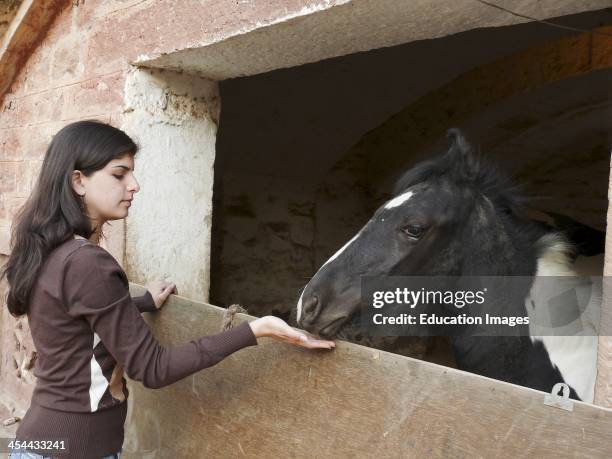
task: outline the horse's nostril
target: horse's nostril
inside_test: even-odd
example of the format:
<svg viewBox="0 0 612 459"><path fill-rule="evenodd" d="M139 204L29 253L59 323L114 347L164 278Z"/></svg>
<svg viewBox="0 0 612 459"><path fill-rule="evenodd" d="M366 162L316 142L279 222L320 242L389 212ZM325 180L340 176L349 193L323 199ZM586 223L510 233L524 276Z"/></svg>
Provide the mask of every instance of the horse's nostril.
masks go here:
<svg viewBox="0 0 612 459"><path fill-rule="evenodd" d="M316 314L317 309L319 301L318 302L318 297L315 295L313 295L306 299L303 306L304 315L307 316L315 316Z"/></svg>

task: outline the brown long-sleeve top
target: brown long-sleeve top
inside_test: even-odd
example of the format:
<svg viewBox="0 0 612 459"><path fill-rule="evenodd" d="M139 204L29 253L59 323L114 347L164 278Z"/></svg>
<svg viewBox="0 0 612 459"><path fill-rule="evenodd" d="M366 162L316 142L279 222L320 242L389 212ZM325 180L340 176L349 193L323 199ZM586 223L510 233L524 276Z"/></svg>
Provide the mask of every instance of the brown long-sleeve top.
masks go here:
<svg viewBox="0 0 612 459"><path fill-rule="evenodd" d="M160 346L139 312L156 311L151 294L136 298L130 297L127 277L121 267L107 251L85 239L70 239L50 253L40 272L30 300L28 319L37 355L34 373L37 379L30 406L16 433L17 440L67 440L69 453L57 457L93 459L114 453L122 449L128 392L123 372L149 388L161 388L203 369L214 365L239 349L258 344L249 324L245 322L234 328L215 335L202 337L185 344L172 347ZM41 454L48 455L49 451L40 450Z"/></svg>

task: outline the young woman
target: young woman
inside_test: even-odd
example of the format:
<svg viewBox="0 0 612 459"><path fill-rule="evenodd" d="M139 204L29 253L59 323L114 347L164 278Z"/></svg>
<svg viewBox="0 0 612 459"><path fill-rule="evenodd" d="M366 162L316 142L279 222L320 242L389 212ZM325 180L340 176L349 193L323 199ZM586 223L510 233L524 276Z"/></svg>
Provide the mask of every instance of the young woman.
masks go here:
<svg viewBox="0 0 612 459"><path fill-rule="evenodd" d="M114 258L99 245L104 222L126 218L139 185L134 174L135 143L121 130L96 121L81 121L66 126L55 135L46 153L35 189L16 219L12 236L12 251L3 272L9 283L7 306L13 316L27 315L37 355L34 373L37 379L29 409L19 426L11 458L38 458L56 455L65 458L93 459L119 457L122 448L128 393L123 373L149 388L161 388L217 363L239 349L257 344L257 337L265 336L310 348L334 348L334 341L318 340L291 327L279 318L268 316L248 322L216 335L203 337L175 347L164 347L159 344L140 315L143 311L156 312L176 288L172 282L157 281L147 286L148 291L143 297L131 298L126 275Z"/></svg>

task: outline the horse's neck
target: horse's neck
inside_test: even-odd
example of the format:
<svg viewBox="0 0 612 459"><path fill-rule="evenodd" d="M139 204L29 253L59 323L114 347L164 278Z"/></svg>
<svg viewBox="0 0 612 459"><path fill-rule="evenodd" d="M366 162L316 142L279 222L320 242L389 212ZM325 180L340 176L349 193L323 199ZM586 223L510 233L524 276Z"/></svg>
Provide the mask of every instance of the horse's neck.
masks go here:
<svg viewBox="0 0 612 459"><path fill-rule="evenodd" d="M579 256L574 262L568 254L568 244L556 236L549 235L542 238L543 247L537 263L537 274L526 302L526 309L530 316L530 334L532 343L542 343L551 362L559 371L565 382L569 384L583 401L592 402L596 372L597 348L597 341L602 292L603 254L589 257ZM560 292L575 292L571 297L565 296L566 300L559 303ZM554 323L561 324L552 331L548 325L553 317Z"/></svg>
<svg viewBox="0 0 612 459"><path fill-rule="evenodd" d="M534 245L532 251L535 257L536 271L533 281L525 297L525 302L518 301L510 307L516 307L517 315L529 315L529 338L520 345L517 337L512 345L508 345L513 338L484 338L465 336L453 337L452 341L459 367L466 370L548 391L553 383L565 381L583 401L592 402L596 371L597 349L597 328L601 298L601 280L602 256L580 257L574 261L570 255L571 246L560 235L551 233L543 235ZM570 286L576 293L580 317L575 317L576 309L571 302L550 301L557 299L560 291L565 292ZM553 317L555 323L567 324L568 333L555 329L555 336L547 329L533 325L545 323ZM594 276L590 283L577 276ZM503 364L508 360L515 362L513 366Z"/></svg>
<svg viewBox="0 0 612 459"><path fill-rule="evenodd" d="M541 234L529 221L508 220L503 221L496 214L487 219L486 225L471 228L463 245L464 249L462 275L467 276L530 276L535 274L537 265L537 254L535 248L536 242Z"/></svg>

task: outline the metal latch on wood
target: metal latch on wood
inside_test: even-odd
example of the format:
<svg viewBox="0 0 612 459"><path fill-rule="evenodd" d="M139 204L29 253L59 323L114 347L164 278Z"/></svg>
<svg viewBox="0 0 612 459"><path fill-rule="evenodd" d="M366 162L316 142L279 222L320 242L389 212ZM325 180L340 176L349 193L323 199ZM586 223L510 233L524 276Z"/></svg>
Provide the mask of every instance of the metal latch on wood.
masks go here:
<svg viewBox="0 0 612 459"><path fill-rule="evenodd" d="M570 389L568 385L564 383L556 383L553 387L551 393L545 395L544 402L545 405L556 407L568 411L573 411L573 401L569 397L570 393ZM562 390L562 395L559 395L560 390Z"/></svg>

